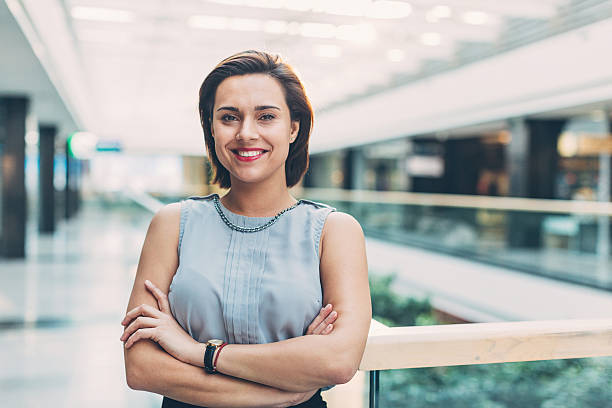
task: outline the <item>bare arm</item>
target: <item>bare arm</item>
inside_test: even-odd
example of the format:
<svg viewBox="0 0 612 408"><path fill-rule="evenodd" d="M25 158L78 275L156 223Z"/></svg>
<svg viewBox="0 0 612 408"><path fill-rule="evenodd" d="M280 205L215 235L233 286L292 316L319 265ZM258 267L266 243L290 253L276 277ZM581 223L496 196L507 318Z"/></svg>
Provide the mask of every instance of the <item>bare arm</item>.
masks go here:
<svg viewBox="0 0 612 408"><path fill-rule="evenodd" d="M135 343L128 349L124 349L126 376L130 388L148 391L167 396L180 401L212 407L249 407L270 406L279 407L292 405L302 400L305 395L283 391L251 382L233 378L223 375L208 375L202 369L180 361L167 353L151 340L146 339ZM172 204L165 207L156 214L151 222L143 247L134 284L128 306L128 311L144 303L157 308L158 303L153 295L145 289L144 281L148 279L154 282L167 294L173 276L178 266L178 243L180 212L180 204Z"/></svg>
<svg viewBox="0 0 612 408"><path fill-rule="evenodd" d="M342 213L331 213L326 221L321 240L322 247L320 269L325 303L331 303L338 314L332 334L324 336L303 336L275 343L255 345L229 345L224 348L217 363L217 368L221 373L278 388L291 391L304 391L323 386L348 382L353 376L358 368L364 350L371 317L371 310L365 250L365 240L359 223L352 216Z"/></svg>

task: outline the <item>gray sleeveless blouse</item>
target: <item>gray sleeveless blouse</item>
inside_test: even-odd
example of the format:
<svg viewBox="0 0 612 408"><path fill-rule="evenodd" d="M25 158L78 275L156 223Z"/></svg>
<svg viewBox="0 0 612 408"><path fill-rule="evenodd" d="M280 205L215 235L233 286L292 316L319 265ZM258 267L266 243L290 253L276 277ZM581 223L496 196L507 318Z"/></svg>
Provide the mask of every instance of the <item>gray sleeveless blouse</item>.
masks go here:
<svg viewBox="0 0 612 408"><path fill-rule="evenodd" d="M255 233L238 232L226 225L214 207L213 194L205 197L192 197L181 202L179 245L179 266L171 283L168 297L172 313L181 326L197 341L204 342L213 338L223 339L231 344L259 344L279 341L304 335L307 328L322 307L322 292L319 270L319 246L322 229L327 216L336 209L324 204L302 199L296 207L286 212L270 227ZM248 217L231 212L221 204L222 210L232 224L244 227L255 227L265 223L274 217Z"/></svg>

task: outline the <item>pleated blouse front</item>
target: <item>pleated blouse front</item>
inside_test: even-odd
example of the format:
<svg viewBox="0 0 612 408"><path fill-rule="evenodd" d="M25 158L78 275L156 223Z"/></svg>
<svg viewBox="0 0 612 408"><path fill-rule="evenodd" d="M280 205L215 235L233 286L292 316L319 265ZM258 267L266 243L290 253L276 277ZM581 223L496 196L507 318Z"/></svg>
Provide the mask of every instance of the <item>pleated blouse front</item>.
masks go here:
<svg viewBox="0 0 612 408"><path fill-rule="evenodd" d="M204 342L213 338L223 339L231 344L258 344L278 341L303 335L322 306L322 291L319 270L319 248L321 233L328 214L336 209L324 204L302 199L297 206L286 212L270 227L257 232L239 232L226 225L215 208L212 195L202 197L192 197L181 202L179 245L179 266L170 286L169 301L173 314L181 326L197 341ZM219 202L222 211L230 222L237 226L256 227L266 223L274 217L248 217L231 212Z"/></svg>

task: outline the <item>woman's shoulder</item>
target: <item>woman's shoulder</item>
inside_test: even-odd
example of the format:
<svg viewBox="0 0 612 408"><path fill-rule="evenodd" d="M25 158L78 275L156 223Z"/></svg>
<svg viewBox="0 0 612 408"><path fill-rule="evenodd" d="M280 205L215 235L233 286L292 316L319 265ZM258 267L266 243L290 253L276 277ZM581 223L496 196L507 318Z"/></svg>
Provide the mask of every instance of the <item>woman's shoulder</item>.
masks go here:
<svg viewBox="0 0 612 408"><path fill-rule="evenodd" d="M181 206L181 202L176 202L174 203L166 204L157 211L153 217L150 224L150 229L155 231L162 230L162 232L167 232L169 229L178 228L180 220Z"/></svg>
<svg viewBox="0 0 612 408"><path fill-rule="evenodd" d="M322 250L327 247L327 248L335 246L339 243L344 243L351 242L356 244L365 240L363 231L359 222L350 214L338 211L334 211L329 213L322 230L321 239Z"/></svg>

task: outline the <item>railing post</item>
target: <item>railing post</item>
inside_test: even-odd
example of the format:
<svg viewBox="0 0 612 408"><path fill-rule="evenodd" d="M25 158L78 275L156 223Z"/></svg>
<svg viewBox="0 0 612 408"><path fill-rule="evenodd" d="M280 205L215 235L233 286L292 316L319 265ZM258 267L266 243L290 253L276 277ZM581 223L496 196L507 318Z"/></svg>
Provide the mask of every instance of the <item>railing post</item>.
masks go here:
<svg viewBox="0 0 612 408"><path fill-rule="evenodd" d="M370 388L369 391L369 408L378 408L379 380L379 376L380 370L369 371Z"/></svg>

